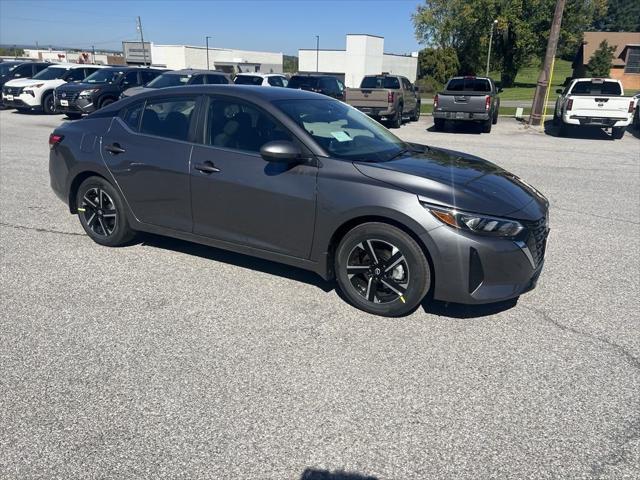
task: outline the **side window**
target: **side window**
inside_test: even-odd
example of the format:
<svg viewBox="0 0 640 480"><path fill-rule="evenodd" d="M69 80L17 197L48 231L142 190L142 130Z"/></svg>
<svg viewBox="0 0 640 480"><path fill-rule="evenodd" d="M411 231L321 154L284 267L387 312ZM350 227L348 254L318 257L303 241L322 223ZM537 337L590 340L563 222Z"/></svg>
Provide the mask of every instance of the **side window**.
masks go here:
<svg viewBox="0 0 640 480"><path fill-rule="evenodd" d="M68 82L79 81L84 79L85 77L85 73L83 68L71 68L73 69L69 69L64 79Z"/></svg>
<svg viewBox="0 0 640 480"><path fill-rule="evenodd" d="M172 97L174 98L151 99L146 103L142 117L140 132L147 134L184 141L188 140L189 127L191 118L195 109L196 101L195 97Z"/></svg>
<svg viewBox="0 0 640 480"><path fill-rule="evenodd" d="M86 68L81 70L84 70L84 75L83 79L92 74L96 72L99 69L93 68Z"/></svg>
<svg viewBox="0 0 640 480"><path fill-rule="evenodd" d="M207 77L206 83L209 84L227 84L229 83L224 75L216 75L208 74Z"/></svg>
<svg viewBox="0 0 640 480"><path fill-rule="evenodd" d="M14 69L11 73L14 78L20 78L31 77L32 75L32 67L29 63L25 65L20 65Z"/></svg>
<svg viewBox="0 0 640 480"><path fill-rule="evenodd" d="M122 85L127 87L139 85L138 80L138 72L136 71L131 71L127 73L126 73L123 79Z"/></svg>
<svg viewBox="0 0 640 480"><path fill-rule="evenodd" d="M204 81L205 77L204 75L194 75L189 83L189 85L201 85L205 83Z"/></svg>
<svg viewBox="0 0 640 480"><path fill-rule="evenodd" d="M144 102L139 102L128 107L124 109L119 112L119 117L128 125L130 129L137 132L140 126L140 120L142 113Z"/></svg>
<svg viewBox="0 0 640 480"><path fill-rule="evenodd" d="M46 64L36 64L34 68L34 76L37 72L38 73L46 68L50 65Z"/></svg>
<svg viewBox="0 0 640 480"><path fill-rule="evenodd" d="M278 140L284 140L293 141L291 134L278 122L263 111L252 105L234 100L227 100L215 97L210 100L207 116L207 124L205 132L205 143L212 146L254 152L259 152L261 147L268 142Z"/></svg>
<svg viewBox="0 0 640 480"><path fill-rule="evenodd" d="M342 94L344 92L345 88L344 84L339 80L337 80L339 92Z"/></svg>
<svg viewBox="0 0 640 480"><path fill-rule="evenodd" d="M269 85L274 86L280 87L284 87L284 85L281 77L268 77L267 80L269 84Z"/></svg>
<svg viewBox="0 0 640 480"><path fill-rule="evenodd" d="M144 70L140 72L141 76L141 84L143 85L149 82L155 78L160 74L160 72L146 71L144 71Z"/></svg>

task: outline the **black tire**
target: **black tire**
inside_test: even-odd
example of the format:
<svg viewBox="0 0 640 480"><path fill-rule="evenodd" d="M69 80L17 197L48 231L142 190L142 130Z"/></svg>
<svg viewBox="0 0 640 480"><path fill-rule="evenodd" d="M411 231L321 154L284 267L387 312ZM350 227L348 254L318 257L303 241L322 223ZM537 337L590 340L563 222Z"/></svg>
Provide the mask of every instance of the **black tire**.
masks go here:
<svg viewBox="0 0 640 480"><path fill-rule="evenodd" d="M566 124L560 119L559 124L558 130L558 134L560 137L564 137L568 136L569 132L569 126Z"/></svg>
<svg viewBox="0 0 640 480"><path fill-rule="evenodd" d="M612 130L611 135L612 139L618 139L618 140L623 138L626 130L626 127L612 127Z"/></svg>
<svg viewBox="0 0 640 480"><path fill-rule="evenodd" d="M422 103L418 102L411 117L411 121L419 121L420 116L421 112L421 104Z"/></svg>
<svg viewBox="0 0 640 480"><path fill-rule="evenodd" d="M42 107L44 114L51 115L56 113L56 108L53 93L49 92L44 95L42 99Z"/></svg>
<svg viewBox="0 0 640 480"><path fill-rule="evenodd" d="M434 130L439 131L444 130L445 120L440 118L435 118L433 119L434 125Z"/></svg>
<svg viewBox="0 0 640 480"><path fill-rule="evenodd" d="M498 123L499 111L500 110L496 109L493 116L492 120L492 124L494 125Z"/></svg>
<svg viewBox="0 0 640 480"><path fill-rule="evenodd" d="M30 109L26 108L16 108L16 111L22 114L30 112Z"/></svg>
<svg viewBox="0 0 640 480"><path fill-rule="evenodd" d="M485 133L490 133L492 128L492 118L488 119L482 123L482 132Z"/></svg>
<svg viewBox="0 0 640 480"><path fill-rule="evenodd" d="M76 196L76 203L78 210L78 216L81 224L88 236L97 243L106 246L114 247L126 245L135 238L136 232L131 229L128 222L124 202L119 192L107 181L101 177L94 176L84 180L78 189Z"/></svg>
<svg viewBox="0 0 640 480"><path fill-rule="evenodd" d="M402 125L403 105L399 103L398 109L391 122L391 127L394 128L400 128Z"/></svg>
<svg viewBox="0 0 640 480"><path fill-rule="evenodd" d="M558 115L557 106L554 110L553 122L552 122L554 126L559 126L561 121Z"/></svg>
<svg viewBox="0 0 640 480"><path fill-rule="evenodd" d="M115 102L116 101L112 98L107 97L107 98L102 99L99 104L99 109L101 109Z"/></svg>
<svg viewBox="0 0 640 480"><path fill-rule="evenodd" d="M65 114L68 119L75 120L80 119L82 116L82 114L78 113L71 113L71 112Z"/></svg>
<svg viewBox="0 0 640 480"><path fill-rule="evenodd" d="M384 223L372 222L357 226L347 233L340 242L336 251L334 267L339 288L344 296L353 306L372 314L390 317L403 316L413 311L423 300L431 285L431 271L424 252L412 237L398 228Z"/></svg>

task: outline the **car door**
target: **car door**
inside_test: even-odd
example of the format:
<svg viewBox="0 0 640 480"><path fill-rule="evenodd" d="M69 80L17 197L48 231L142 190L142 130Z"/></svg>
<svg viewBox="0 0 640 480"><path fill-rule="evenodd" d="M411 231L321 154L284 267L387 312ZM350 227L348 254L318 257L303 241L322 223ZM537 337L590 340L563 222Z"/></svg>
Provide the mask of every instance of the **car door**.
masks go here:
<svg viewBox="0 0 640 480"><path fill-rule="evenodd" d="M197 96L193 95L174 95L165 97L156 97L135 103L122 111L113 120L109 130L102 140L102 157L122 190L135 216L142 222L176 230L190 232L192 228L189 186L189 161L192 145L188 140L193 139L195 130L195 112Z"/></svg>
<svg viewBox="0 0 640 480"><path fill-rule="evenodd" d="M308 164L285 165L266 162L259 154L260 147L269 141L288 140L299 143L283 125L255 104L230 96L208 96L202 112L202 144L194 147L191 158L191 184L194 233L217 239L302 258L309 258L315 218L317 166Z"/></svg>
<svg viewBox="0 0 640 480"><path fill-rule="evenodd" d="M402 77L402 85L404 93L404 112L412 112L415 108L417 103L416 100L416 95L414 90L410 82L406 78Z"/></svg>

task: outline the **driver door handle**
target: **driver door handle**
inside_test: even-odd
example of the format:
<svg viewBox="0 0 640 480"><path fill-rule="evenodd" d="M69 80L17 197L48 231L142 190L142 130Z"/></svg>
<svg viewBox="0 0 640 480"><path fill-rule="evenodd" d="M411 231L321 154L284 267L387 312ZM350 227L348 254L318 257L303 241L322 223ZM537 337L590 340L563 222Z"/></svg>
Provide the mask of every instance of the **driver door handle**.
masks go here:
<svg viewBox="0 0 640 480"><path fill-rule="evenodd" d="M121 147L118 143L113 143L113 144L105 146L105 150L114 155L127 152L126 151L126 150Z"/></svg>
<svg viewBox="0 0 640 480"><path fill-rule="evenodd" d="M206 162L195 164L194 167L195 169L203 173L208 174L220 172L220 169L216 167L213 163L209 161L204 161Z"/></svg>

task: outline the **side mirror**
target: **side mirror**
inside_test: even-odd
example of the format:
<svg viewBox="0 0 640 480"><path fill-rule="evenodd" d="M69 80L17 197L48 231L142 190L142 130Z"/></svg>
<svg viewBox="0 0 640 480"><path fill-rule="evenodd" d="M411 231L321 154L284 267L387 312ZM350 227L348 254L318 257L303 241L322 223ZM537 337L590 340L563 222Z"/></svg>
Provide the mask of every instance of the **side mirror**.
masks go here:
<svg viewBox="0 0 640 480"><path fill-rule="evenodd" d="M556 89L556 93L558 94L562 94L563 90L561 89Z"/></svg>
<svg viewBox="0 0 640 480"><path fill-rule="evenodd" d="M497 92L497 93L501 93L503 92L503 88L502 87L498 87Z"/></svg>
<svg viewBox="0 0 640 480"><path fill-rule="evenodd" d="M290 141L283 141L279 140L269 142L263 145L260 150L260 153L263 159L268 162L285 163L293 163L301 160L302 156L302 152L300 148Z"/></svg>
<svg viewBox="0 0 640 480"><path fill-rule="evenodd" d="M20 78L21 76L21 74L17 73L14 75L14 78Z"/></svg>

